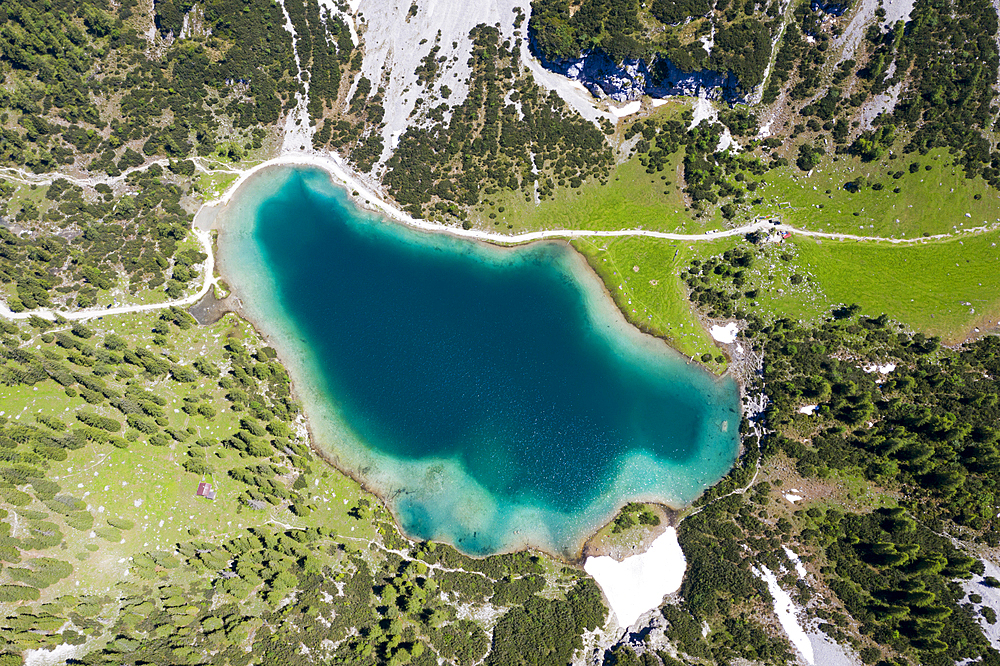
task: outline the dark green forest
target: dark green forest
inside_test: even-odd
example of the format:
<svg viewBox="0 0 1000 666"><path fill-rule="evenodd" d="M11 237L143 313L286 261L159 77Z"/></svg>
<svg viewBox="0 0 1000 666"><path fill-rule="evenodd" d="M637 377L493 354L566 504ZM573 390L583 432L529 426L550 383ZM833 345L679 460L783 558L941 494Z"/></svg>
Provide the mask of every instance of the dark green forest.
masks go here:
<svg viewBox="0 0 1000 666"><path fill-rule="evenodd" d="M273 126L294 101L294 94L300 87L292 55L292 44L278 3L259 1L212 0L201 7L211 36L192 36L157 50L137 30L137 3L129 0L114 6L102 1L20 0L0 6L0 65L12 73L14 85L0 91L0 163L45 172L70 163L114 176L150 157L184 158L193 155L229 155L260 147L261 131ZM347 28L339 18L321 19L317 3L291 0L285 3L299 37L298 50L304 66L312 69L310 113L316 119L332 106L339 94L341 67L348 67L353 49ZM191 3L156 2L156 22L162 34L178 34L181 15ZM222 134L221 117L227 117L239 132L234 135Z"/></svg>
<svg viewBox="0 0 1000 666"><path fill-rule="evenodd" d="M520 72L518 47L507 41L500 43L500 31L488 26L477 26L470 35L474 45L471 60L473 70L469 94L464 103L450 108L445 101L427 111L430 127L412 127L406 131L389 162L385 181L393 195L414 217L465 218L465 208L502 189L520 191L529 199L536 185L539 197L549 196L556 186L577 188L587 179L606 180L613 159L604 135L591 123L566 111L566 104L554 93L547 93ZM508 89L513 104L502 102Z"/></svg>
<svg viewBox="0 0 1000 666"><path fill-rule="evenodd" d="M759 11L753 2L730 4L725 0L713 5L705 0L656 0L645 8L636 0L584 0L579 4L564 0L534 0L529 30L533 48L546 60L555 61L577 58L590 51L600 50L618 64L626 60L645 59L656 79L660 67L668 61L683 71L730 72L736 76L744 92L748 92L761 83L771 54L771 39L777 32L779 24L775 19L775 4L765 12ZM700 40L680 42L680 23L708 15L716 27L712 52L707 54ZM699 28L695 36L707 35L711 28L707 20Z"/></svg>
<svg viewBox="0 0 1000 666"><path fill-rule="evenodd" d="M783 318L767 318L751 305L754 293L745 291L742 276L760 250L750 241L708 261L695 260L685 273L692 301L710 315L741 318L748 323L741 335L764 355L758 387L766 386L769 402L760 422L773 431L761 440L749 435L743 457L729 477L697 501L705 509L681 524L680 539L692 565L682 590L683 604L672 613L687 612L696 620L731 616L737 599L762 593L759 581L747 573L753 561L739 543L747 543L759 561L774 569L767 552L792 539L813 554L833 599L824 605L821 628L834 639L853 645L866 663L954 664L970 658L997 665L1000 655L986 642L959 582L983 571L982 563L958 549L944 534L960 535L967 544L1000 545L1000 525L996 519L997 474L1000 463L996 368L1000 352L1000 338L989 336L956 349L943 348L937 339L907 331L884 315L866 317L857 306L839 306L817 325L805 325ZM795 511L795 521L774 517L772 489L767 482L758 483L750 494L723 496L751 480L756 467L786 456L803 478L827 479L835 475L855 475L900 497L898 505L860 514L836 508L812 507ZM885 382L861 367L869 360L896 365ZM804 403L819 405L812 416L801 415L797 408ZM734 517L738 529L723 526L726 512ZM714 659L725 658L720 646L713 649Z"/></svg>

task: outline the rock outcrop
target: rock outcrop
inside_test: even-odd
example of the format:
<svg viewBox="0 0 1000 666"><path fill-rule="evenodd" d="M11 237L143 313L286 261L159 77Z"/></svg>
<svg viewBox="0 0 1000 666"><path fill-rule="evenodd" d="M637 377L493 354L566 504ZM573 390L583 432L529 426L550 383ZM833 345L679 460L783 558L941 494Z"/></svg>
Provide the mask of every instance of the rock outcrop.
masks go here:
<svg viewBox="0 0 1000 666"><path fill-rule="evenodd" d="M811 10L822 12L831 16L837 17L841 16L846 12L850 5L849 3L829 2L818 0L812 0L811 5Z"/></svg>
<svg viewBox="0 0 1000 666"><path fill-rule="evenodd" d="M620 65L611 60L602 50L587 51L579 58L556 61L547 60L533 48L543 66L582 84L597 98L607 97L617 102L631 101L646 95L653 97L664 97L681 95L706 97L734 103L744 101L744 96L736 76L731 73L706 70L683 71L663 56L659 56L651 68L644 59L626 60Z"/></svg>

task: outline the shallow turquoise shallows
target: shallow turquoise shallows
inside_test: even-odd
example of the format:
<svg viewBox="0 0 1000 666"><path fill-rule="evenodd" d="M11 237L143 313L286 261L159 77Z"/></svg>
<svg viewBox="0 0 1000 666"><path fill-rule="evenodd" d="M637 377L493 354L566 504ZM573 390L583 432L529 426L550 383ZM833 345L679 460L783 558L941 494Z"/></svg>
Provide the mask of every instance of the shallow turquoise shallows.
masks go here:
<svg viewBox="0 0 1000 666"><path fill-rule="evenodd" d="M421 232L356 209L322 170L274 166L243 185L221 215L220 258L225 276L254 320L288 364L318 444L341 466L385 499L405 532L414 538L443 540L470 554L481 555L532 546L568 557L577 556L584 541L626 501L638 499L683 506L730 469L738 450L739 402L737 385L729 379L720 380L626 323L580 255L559 242L512 249L498 248L444 234Z"/></svg>

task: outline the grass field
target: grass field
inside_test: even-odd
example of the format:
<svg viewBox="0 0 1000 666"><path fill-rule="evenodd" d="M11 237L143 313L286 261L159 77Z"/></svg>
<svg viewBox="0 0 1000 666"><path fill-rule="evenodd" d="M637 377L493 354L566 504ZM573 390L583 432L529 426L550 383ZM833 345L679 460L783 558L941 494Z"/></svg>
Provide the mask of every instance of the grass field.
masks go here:
<svg viewBox="0 0 1000 666"><path fill-rule="evenodd" d="M698 234L708 229L725 228L716 210L702 218L695 218L693 212L687 210L683 195L683 149L672 154L664 170L649 175L636 157L626 159L612 168L606 185L592 179L577 188L557 187L553 196L536 203L532 197L527 202L524 193L507 191L485 196L483 204L473 215L477 228L510 233L551 229L584 229L609 230L641 228L651 230ZM645 111L642 115L620 121L614 143L621 143L624 131L632 121L653 118L663 120L675 117L692 106L689 99L681 99Z"/></svg>
<svg viewBox="0 0 1000 666"><path fill-rule="evenodd" d="M745 301L750 308L812 322L839 304L859 303L865 313L874 316L884 313L917 331L940 336L947 343L957 343L974 334L997 328L1000 317L1000 231L965 235L959 238L908 245L871 242L821 240L800 236L759 249L742 291L756 290L755 298ZM696 243L664 241L639 237L603 240L578 240L573 243L594 268L629 321L652 334L663 337L686 356L719 352L686 298L686 290L678 275L692 260L720 254L742 240L724 239ZM708 363L714 371L724 370L724 364Z"/></svg>
<svg viewBox="0 0 1000 666"><path fill-rule="evenodd" d="M998 231L985 234L963 234L954 240L909 246L796 238L766 252L750 277L758 292L752 304L773 313L808 320L824 315L837 303L859 303L869 315L885 313L914 328L956 343L979 329L993 328L1000 313L996 274ZM809 175L792 166L770 171L764 176L763 203L748 210L736 222L742 224L757 215L778 216L786 223L804 229L894 238L914 238L1000 225L1000 195L978 178L969 180L943 149L924 154L904 155L867 164L851 156L831 157ZM615 167L606 185L590 181L578 189L558 188L554 197L537 204L514 192L488 198L477 226L510 233L542 229L616 229L639 228L699 234L726 225L716 211L697 219L685 208L681 189L682 151L676 152L668 169L650 176L634 157ZM717 349L694 315L676 275L693 258L723 252L731 243L711 242L683 243L633 238L574 242L607 285L620 308L634 324L668 340L689 357ZM843 184L863 176L867 185L855 194L843 188ZM920 166L911 173L910 163ZM880 191L870 186L881 182Z"/></svg>
<svg viewBox="0 0 1000 666"><path fill-rule="evenodd" d="M605 230L641 228L654 230L699 233L713 226L700 220L694 220L686 211L679 185L682 152L673 154L669 167L650 176L635 158L615 167L606 185L592 180L575 189L568 187L558 188L553 196L538 203L526 201L522 193L507 191L487 198L477 223L478 227L505 233L564 228ZM495 214L497 219L490 219L489 214Z"/></svg>
<svg viewBox="0 0 1000 666"><path fill-rule="evenodd" d="M830 303L858 303L869 314L885 313L917 330L941 336L946 342L957 342L966 338L976 326L983 330L996 327L1000 304L1000 233L994 232L949 240L902 247L885 244L825 240L821 242L802 237L792 241L798 252L797 264L812 274Z"/></svg>
<svg viewBox="0 0 1000 666"><path fill-rule="evenodd" d="M211 174L200 172L195 178L195 189L201 196L204 200L209 201L219 198L238 178L240 174L225 172L216 172ZM238 167L244 168L242 164Z"/></svg>
<svg viewBox="0 0 1000 666"><path fill-rule="evenodd" d="M801 228L882 237L915 238L925 234L933 235L1000 222L1000 192L991 189L981 178L967 179L962 169L953 165L947 151L935 150L926 155L912 154L865 164L855 157L841 156L835 161L828 159L809 176L793 165L769 172L764 178L768 184L760 193L765 202L754 209L755 214L777 215L786 223ZM874 190L869 186L854 194L842 188L844 184L864 175L871 183L881 183L884 189ZM909 166L913 161L921 165L915 173L910 173ZM890 173L903 170L904 175L896 181ZM892 191L897 187L901 190L898 194Z"/></svg>
<svg viewBox="0 0 1000 666"><path fill-rule="evenodd" d="M698 319L686 296L685 289L679 278L680 269L686 267L692 258L720 253L737 241L725 239L695 244L635 237L609 240L577 240L572 245L582 253L607 286L616 303L631 323L646 331L663 338L686 356L699 356L704 353L719 354L718 348ZM716 371L725 370L725 364L712 361L707 366Z"/></svg>

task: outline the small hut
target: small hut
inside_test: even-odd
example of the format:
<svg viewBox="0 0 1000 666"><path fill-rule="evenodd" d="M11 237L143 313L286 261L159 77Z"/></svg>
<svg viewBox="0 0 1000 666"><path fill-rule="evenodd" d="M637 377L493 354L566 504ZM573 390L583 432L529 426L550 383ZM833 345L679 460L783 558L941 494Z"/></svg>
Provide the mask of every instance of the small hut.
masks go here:
<svg viewBox="0 0 1000 666"><path fill-rule="evenodd" d="M196 492L196 496L204 497L210 500L214 500L216 496L216 493L213 489L210 483L204 482L200 482Z"/></svg>

